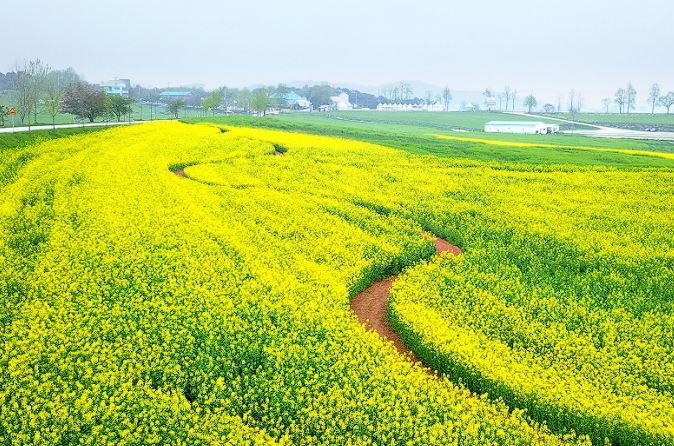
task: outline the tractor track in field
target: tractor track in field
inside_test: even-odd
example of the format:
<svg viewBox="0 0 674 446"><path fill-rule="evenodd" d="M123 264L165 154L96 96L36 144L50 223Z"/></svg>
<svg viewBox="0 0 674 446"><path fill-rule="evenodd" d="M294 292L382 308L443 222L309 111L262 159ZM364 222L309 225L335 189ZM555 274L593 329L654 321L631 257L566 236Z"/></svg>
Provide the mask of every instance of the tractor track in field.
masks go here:
<svg viewBox="0 0 674 446"><path fill-rule="evenodd" d="M366 329L376 332L382 338L391 342L398 352L407 358L413 363L418 363L429 375L438 376L437 372L422 362L417 356L404 342L388 321L387 307L392 285L399 275L394 275L373 283L353 298L350 303L350 309L361 324L365 325ZM436 255L448 252L456 256L462 255L462 250L443 239L427 233L426 234L434 237ZM183 168L171 171L178 177L187 178ZM283 156L283 153L276 151L275 156Z"/></svg>

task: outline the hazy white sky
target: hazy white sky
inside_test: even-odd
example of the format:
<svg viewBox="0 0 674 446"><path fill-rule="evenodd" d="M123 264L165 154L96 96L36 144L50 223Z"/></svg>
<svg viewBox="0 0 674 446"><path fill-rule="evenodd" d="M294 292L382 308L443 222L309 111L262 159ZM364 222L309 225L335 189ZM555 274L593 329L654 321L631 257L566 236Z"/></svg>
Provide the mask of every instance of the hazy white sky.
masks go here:
<svg viewBox="0 0 674 446"><path fill-rule="evenodd" d="M639 102L645 101L647 87L657 81L666 90L674 90L674 3L670 0L570 0L551 2L536 0L414 0L338 0L235 1L217 0L116 0L112 1L66 0L23 0L2 7L4 42L0 52L0 71L6 71L24 59L39 57L55 67L73 66L92 83L117 77L131 78L133 83L161 86L195 83L236 86L308 80L367 85L378 85L401 80L417 80L464 90L499 89L508 84L525 94L532 93L551 101L574 87L589 101L597 101L631 79L639 91Z"/></svg>

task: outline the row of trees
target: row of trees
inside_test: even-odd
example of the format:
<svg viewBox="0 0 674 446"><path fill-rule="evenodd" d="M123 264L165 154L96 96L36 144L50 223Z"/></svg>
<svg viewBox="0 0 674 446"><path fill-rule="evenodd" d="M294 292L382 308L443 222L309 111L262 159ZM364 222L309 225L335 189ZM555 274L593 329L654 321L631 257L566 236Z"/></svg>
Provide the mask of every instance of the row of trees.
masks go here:
<svg viewBox="0 0 674 446"><path fill-rule="evenodd" d="M49 65L36 58L16 67L14 72L3 75L3 85L4 89L11 91L13 96L13 105L20 123L30 126L37 123L37 116L40 111L47 113L52 119L52 124L55 125L56 116L62 113L69 113L81 119L86 119L92 122L97 118L103 116L113 116L120 122L127 114L131 113L133 100L125 97L117 96L108 96L101 90L85 83L71 67L65 70L52 70ZM0 124L4 125L4 116L8 113L9 107L5 105L0 105Z"/></svg>
<svg viewBox="0 0 674 446"><path fill-rule="evenodd" d="M629 113L636 108L636 99L637 93L631 82L624 88L620 88L616 90L612 102L610 98L604 98L602 101L606 113L608 113L611 102L615 103L619 109L619 113ZM674 91L663 94L659 84L655 83L651 87L649 91L648 102L651 107L651 113L654 114L657 106L661 106L667 109L667 114L670 114L670 109L674 103Z"/></svg>
<svg viewBox="0 0 674 446"><path fill-rule="evenodd" d="M5 83L11 82L8 89L12 90L14 95L14 106L21 125L27 122L30 126L30 119L32 114L33 122L37 123L37 116L40 105L55 120L56 115L60 113L60 107L63 89L73 84L82 81L73 69L61 70L53 70L45 63L37 59L26 62L21 66L17 66L13 73L5 75Z"/></svg>
<svg viewBox="0 0 674 446"><path fill-rule="evenodd" d="M604 111L608 113L612 102L617 105L620 113L630 113L636 109L637 99L637 92L631 82L624 88L619 88L615 93L613 98L605 98L601 100ZM490 112L498 100L499 111L504 111L515 110L515 101L518 91L506 86L502 92L495 93L488 87L483 93L485 106ZM656 107L660 106L666 108L668 115L674 103L674 90L664 94L658 84L653 84L649 91L648 102L651 107L651 113L655 113ZM568 100L568 112L573 114L582 112L583 100L581 93L571 89ZM538 102L535 96L527 95L523 103L529 113L537 108ZM542 109L547 113L555 113L555 106L551 104L545 104ZM562 103L560 96L556 110L557 112L561 111Z"/></svg>
<svg viewBox="0 0 674 446"><path fill-rule="evenodd" d="M517 98L518 91L506 85L503 90L499 92L495 92L489 88L485 89L482 94L484 97L484 103L485 107L488 111L492 111L496 107L496 103L498 100L499 107L499 111L515 110L516 96Z"/></svg>

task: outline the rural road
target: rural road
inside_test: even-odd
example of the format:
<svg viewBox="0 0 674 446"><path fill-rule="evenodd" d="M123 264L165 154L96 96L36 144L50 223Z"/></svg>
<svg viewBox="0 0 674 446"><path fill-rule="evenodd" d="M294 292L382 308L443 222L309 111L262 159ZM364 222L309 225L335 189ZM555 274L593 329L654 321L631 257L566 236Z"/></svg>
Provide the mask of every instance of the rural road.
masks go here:
<svg viewBox="0 0 674 446"><path fill-rule="evenodd" d="M49 125L41 125L28 127L26 126L11 128L0 128L0 133L8 133L34 131L60 129L103 126L111 126L135 124L140 124L152 121L133 121L129 122L123 121L125 122L110 122L75 124L60 124L55 126Z"/></svg>
<svg viewBox="0 0 674 446"><path fill-rule="evenodd" d="M669 141L674 141L674 132L650 132L602 126L564 119L545 116L540 116L541 119L557 121L584 126L593 128L590 130L569 130L561 132L562 133L579 135L592 137L613 138L639 139ZM523 116L529 118L536 117L539 115L534 115L521 112L506 112L509 114Z"/></svg>

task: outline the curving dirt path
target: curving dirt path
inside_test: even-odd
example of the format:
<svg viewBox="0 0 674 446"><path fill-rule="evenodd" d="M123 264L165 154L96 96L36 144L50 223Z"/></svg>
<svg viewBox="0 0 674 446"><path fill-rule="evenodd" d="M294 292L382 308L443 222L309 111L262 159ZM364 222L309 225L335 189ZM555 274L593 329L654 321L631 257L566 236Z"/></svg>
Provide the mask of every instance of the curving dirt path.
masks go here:
<svg viewBox="0 0 674 446"><path fill-rule="evenodd" d="M397 275L395 275L386 279L376 282L353 298L350 304L351 310L357 317L361 324L365 324L367 328L376 332L383 338L393 342L396 349L402 354L406 356L414 363L420 363L432 374L437 374L422 363L412 350L408 348L398 334L390 325L387 319L387 305L390 294L390 288ZM435 243L436 253L450 252L454 255L458 255L462 254L461 249L440 238L435 238Z"/></svg>

